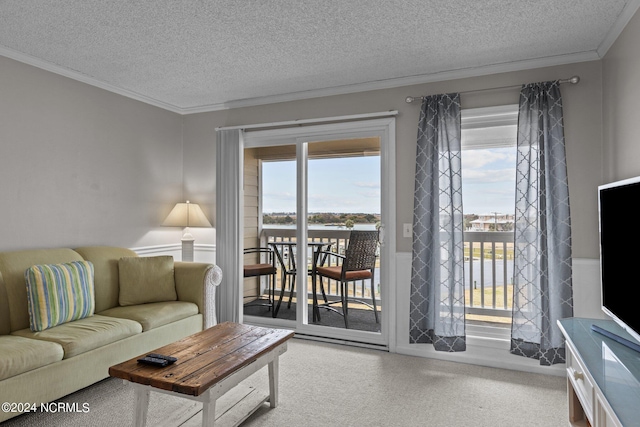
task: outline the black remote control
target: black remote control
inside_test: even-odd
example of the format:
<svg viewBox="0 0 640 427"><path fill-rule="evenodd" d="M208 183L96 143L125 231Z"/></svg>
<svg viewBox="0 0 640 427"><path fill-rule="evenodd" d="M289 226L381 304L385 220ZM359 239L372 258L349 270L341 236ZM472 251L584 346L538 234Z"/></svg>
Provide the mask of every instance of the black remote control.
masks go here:
<svg viewBox="0 0 640 427"><path fill-rule="evenodd" d="M171 364L177 361L177 358L173 357L155 353L152 353L147 355L147 357L148 357L165 360L169 363L167 364Z"/></svg>
<svg viewBox="0 0 640 427"><path fill-rule="evenodd" d="M140 363L141 363L154 366L163 367L168 365L170 363L166 360L147 356L146 357L139 359L136 360Z"/></svg>

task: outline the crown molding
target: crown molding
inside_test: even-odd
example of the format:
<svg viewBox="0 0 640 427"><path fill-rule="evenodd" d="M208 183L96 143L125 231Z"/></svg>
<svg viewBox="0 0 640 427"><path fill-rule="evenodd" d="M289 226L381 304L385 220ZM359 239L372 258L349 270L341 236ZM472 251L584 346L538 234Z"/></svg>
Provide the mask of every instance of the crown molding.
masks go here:
<svg viewBox="0 0 640 427"><path fill-rule="evenodd" d="M8 48L0 46L0 55L78 81L182 115L211 112L231 109L302 100L323 97L371 91L423 84L509 72L597 60L602 59L597 51L591 51L497 64L419 75L387 79L369 82L268 96L235 100L214 104L192 107L181 107L171 104L125 89L103 82L95 78L83 74ZM635 12L640 0L633 0L636 7L629 7L624 10Z"/></svg>
<svg viewBox="0 0 640 427"><path fill-rule="evenodd" d="M625 5L622 11L600 45L597 49L597 52L600 58L603 58L619 36L640 7L640 0L629 0Z"/></svg>
<svg viewBox="0 0 640 427"><path fill-rule="evenodd" d="M189 114L200 113L255 106L323 97L394 88L473 77L561 65L597 60L601 59L596 51L589 51L571 54L482 66L421 75L412 76L348 85L270 96L229 101L224 103L181 109L182 114Z"/></svg>
<svg viewBox="0 0 640 427"><path fill-rule="evenodd" d="M23 63L84 83L123 96L176 113L183 114L180 107L125 89L118 87L81 73L29 55L0 45L0 55L14 60Z"/></svg>

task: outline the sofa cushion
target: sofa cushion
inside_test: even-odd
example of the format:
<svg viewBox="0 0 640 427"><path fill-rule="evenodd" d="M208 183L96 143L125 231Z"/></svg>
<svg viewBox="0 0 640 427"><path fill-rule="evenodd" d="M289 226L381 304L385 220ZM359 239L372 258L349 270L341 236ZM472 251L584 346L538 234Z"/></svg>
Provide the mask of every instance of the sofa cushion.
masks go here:
<svg viewBox="0 0 640 427"><path fill-rule="evenodd" d="M29 329L22 329L11 334L28 338L57 343L61 345L64 351L64 359L66 359L126 338L141 333L143 329L139 323L128 319L123 319L98 315L62 324L40 332L34 332Z"/></svg>
<svg viewBox="0 0 640 427"><path fill-rule="evenodd" d="M95 306L93 264L87 261L76 261L68 263L49 265L35 265L27 269L25 273L30 321L30 327L32 331L41 331L54 326L93 315Z"/></svg>
<svg viewBox="0 0 640 427"><path fill-rule="evenodd" d="M28 371L59 361L63 359L63 348L58 344L50 342L29 339L17 336L8 335L4 335L0 337L0 347L2 350L0 353L0 380L15 376Z"/></svg>
<svg viewBox="0 0 640 427"><path fill-rule="evenodd" d="M198 314L198 308L196 304L188 302L176 301L170 301L166 302L160 302L112 308L99 313L101 315L134 320L142 325L142 330L146 331Z"/></svg>
<svg viewBox="0 0 640 427"><path fill-rule="evenodd" d="M25 278L25 270L32 266L39 264L57 264L75 261L81 261L84 259L76 252L67 248L61 248L57 249L38 249L8 252L0 252L0 270L5 286L9 308L9 313L11 325L11 331L14 331L30 327L27 298L27 294Z"/></svg>
<svg viewBox="0 0 640 427"><path fill-rule="evenodd" d="M95 307L95 312L99 312L119 305L119 280L118 263L120 258L138 256L135 252L129 249L117 247L103 246L89 246L85 247L74 248L74 251L81 255L83 259L92 262L94 269Z"/></svg>
<svg viewBox="0 0 640 427"><path fill-rule="evenodd" d="M120 282L119 301L120 306L125 306L156 302L169 301L173 301L177 300L177 294L175 289L174 272L174 262L172 256L155 256L153 257L124 257L119 260L119 278Z"/></svg>
<svg viewBox="0 0 640 427"><path fill-rule="evenodd" d="M11 324L9 310L9 302L6 290L6 286L3 279L2 273L0 271L0 335L8 335L11 331Z"/></svg>

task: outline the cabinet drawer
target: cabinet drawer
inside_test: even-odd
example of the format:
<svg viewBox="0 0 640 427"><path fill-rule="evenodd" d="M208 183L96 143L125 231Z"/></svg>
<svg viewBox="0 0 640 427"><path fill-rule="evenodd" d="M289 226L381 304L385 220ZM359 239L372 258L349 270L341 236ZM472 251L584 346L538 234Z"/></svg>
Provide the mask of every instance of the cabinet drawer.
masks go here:
<svg viewBox="0 0 640 427"><path fill-rule="evenodd" d="M567 361L567 370L568 378L589 421L593 424L594 391L594 387L588 375L586 370L575 356L572 350L568 352L569 357Z"/></svg>
<svg viewBox="0 0 640 427"><path fill-rule="evenodd" d="M595 426L602 427L623 427L619 420L615 416L612 409L608 405L606 401L601 399L599 395L596 395L596 405L595 412L597 421Z"/></svg>

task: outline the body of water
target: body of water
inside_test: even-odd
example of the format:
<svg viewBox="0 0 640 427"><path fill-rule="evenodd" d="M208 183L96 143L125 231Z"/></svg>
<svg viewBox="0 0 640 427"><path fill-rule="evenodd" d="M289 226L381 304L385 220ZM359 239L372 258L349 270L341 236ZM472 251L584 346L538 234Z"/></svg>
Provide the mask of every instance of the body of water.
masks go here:
<svg viewBox="0 0 640 427"><path fill-rule="evenodd" d="M492 273L492 260L484 260L483 263L479 260L474 260L471 267L473 270L473 281L476 282L477 287L479 287L481 283L482 271L482 263L484 266L484 282L485 286L493 286L494 280ZM496 273L495 282L496 286L502 286L505 284L504 275L504 264L505 260L497 259L495 262L495 269ZM507 275L506 273L507 284L511 284L513 281L513 268L514 264L513 260L506 260ZM468 287L470 279L470 262L464 262L465 286Z"/></svg>

